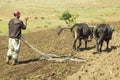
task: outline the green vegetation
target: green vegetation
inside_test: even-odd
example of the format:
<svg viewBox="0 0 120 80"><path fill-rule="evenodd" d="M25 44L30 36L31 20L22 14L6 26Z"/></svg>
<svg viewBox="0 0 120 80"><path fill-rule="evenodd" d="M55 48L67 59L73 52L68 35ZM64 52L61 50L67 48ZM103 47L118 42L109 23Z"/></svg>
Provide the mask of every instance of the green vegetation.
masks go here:
<svg viewBox="0 0 120 80"><path fill-rule="evenodd" d="M76 23L76 20L78 17L77 13L76 15L74 14L72 14L67 11L65 12L64 12L60 18L60 20L64 20L69 27Z"/></svg>
<svg viewBox="0 0 120 80"><path fill-rule="evenodd" d="M0 78L0 80L5 80L1 78Z"/></svg>
<svg viewBox="0 0 120 80"><path fill-rule="evenodd" d="M69 24L70 22L70 18L73 16L68 12L64 12L60 18L60 20L65 20L66 24Z"/></svg>
<svg viewBox="0 0 120 80"><path fill-rule="evenodd" d="M18 0L20 1L12 0L0 0L0 11L1 9L0 16L0 34L7 35L8 27L8 21L13 17L13 13L15 10L19 10L21 13L21 18L24 22L24 18L26 17L30 17L29 21L28 22L28 26L27 30L23 31L23 33L27 33L35 31L37 31L45 29L58 28L58 26L60 26L67 27L66 23L62 20L59 19L62 14L66 11L70 11L68 12L73 15L73 14L77 15L75 14L79 15L75 21L74 23L77 22L84 22L90 24L92 24L98 22L100 23L105 22L112 22L119 21L120 11L120 0L84 0L51 0Z"/></svg>

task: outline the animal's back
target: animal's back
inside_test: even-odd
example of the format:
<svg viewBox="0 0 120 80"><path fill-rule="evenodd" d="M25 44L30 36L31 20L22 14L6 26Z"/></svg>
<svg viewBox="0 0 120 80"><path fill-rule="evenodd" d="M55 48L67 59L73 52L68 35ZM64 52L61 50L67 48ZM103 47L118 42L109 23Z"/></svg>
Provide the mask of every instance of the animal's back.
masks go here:
<svg viewBox="0 0 120 80"><path fill-rule="evenodd" d="M86 35L88 34L88 25L86 24L81 24L81 26L83 30L83 34Z"/></svg>
<svg viewBox="0 0 120 80"><path fill-rule="evenodd" d="M74 30L75 31L76 30L80 32L82 34L87 35L88 31L88 25L85 23L79 23L77 24L76 24L73 26L71 31Z"/></svg>
<svg viewBox="0 0 120 80"><path fill-rule="evenodd" d="M103 37L101 38L107 39L111 39L112 35L112 30L108 24L102 24L100 25L99 25L96 33L98 38Z"/></svg>

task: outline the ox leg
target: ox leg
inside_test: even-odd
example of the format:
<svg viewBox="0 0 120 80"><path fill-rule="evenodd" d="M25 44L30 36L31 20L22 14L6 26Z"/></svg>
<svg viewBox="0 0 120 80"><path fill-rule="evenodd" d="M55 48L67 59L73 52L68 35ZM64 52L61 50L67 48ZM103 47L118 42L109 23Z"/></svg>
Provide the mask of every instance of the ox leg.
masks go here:
<svg viewBox="0 0 120 80"><path fill-rule="evenodd" d="M76 50L76 45L77 39L75 39L73 43L73 49Z"/></svg>
<svg viewBox="0 0 120 80"><path fill-rule="evenodd" d="M110 49L109 48L109 40L106 40L106 50Z"/></svg>
<svg viewBox="0 0 120 80"><path fill-rule="evenodd" d="M103 41L101 40L97 40L96 44L97 46L97 52L101 52L102 48Z"/></svg>
<svg viewBox="0 0 120 80"><path fill-rule="evenodd" d="M103 34L98 41L97 39L97 50L98 52L102 52L103 39Z"/></svg>
<svg viewBox="0 0 120 80"><path fill-rule="evenodd" d="M85 38L84 40L85 42L85 49L87 49L87 45L88 39Z"/></svg>
<svg viewBox="0 0 120 80"><path fill-rule="evenodd" d="M87 40L85 40L85 49L87 49Z"/></svg>
<svg viewBox="0 0 120 80"><path fill-rule="evenodd" d="M79 39L79 44L77 48L78 50L80 48L81 44L81 39Z"/></svg>
<svg viewBox="0 0 120 80"><path fill-rule="evenodd" d="M101 52L99 50L99 44L98 39L96 42L97 52Z"/></svg>
<svg viewBox="0 0 120 80"><path fill-rule="evenodd" d="M102 49L103 41L100 41L100 50L98 51L102 52Z"/></svg>
<svg viewBox="0 0 120 80"><path fill-rule="evenodd" d="M73 49L76 50L76 43L78 39L78 33L75 31L73 35L73 36L75 39L73 43Z"/></svg>

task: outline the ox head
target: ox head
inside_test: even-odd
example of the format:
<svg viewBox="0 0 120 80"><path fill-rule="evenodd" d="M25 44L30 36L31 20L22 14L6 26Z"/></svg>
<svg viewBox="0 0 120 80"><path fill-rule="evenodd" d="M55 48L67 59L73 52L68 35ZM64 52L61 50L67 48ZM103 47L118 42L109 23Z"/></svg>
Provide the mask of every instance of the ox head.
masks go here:
<svg viewBox="0 0 120 80"><path fill-rule="evenodd" d="M94 27L89 27L89 38L91 39L88 39L88 42L92 41L93 35Z"/></svg>

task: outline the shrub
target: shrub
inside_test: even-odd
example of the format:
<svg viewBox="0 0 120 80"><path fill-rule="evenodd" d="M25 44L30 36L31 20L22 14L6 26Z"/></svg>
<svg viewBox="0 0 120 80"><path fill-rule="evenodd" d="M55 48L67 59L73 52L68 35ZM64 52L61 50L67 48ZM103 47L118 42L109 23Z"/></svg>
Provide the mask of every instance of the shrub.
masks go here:
<svg viewBox="0 0 120 80"><path fill-rule="evenodd" d="M60 20L64 20L67 25L70 26L76 23L76 19L77 19L79 15L77 14L72 14L67 11L65 11L60 18Z"/></svg>

